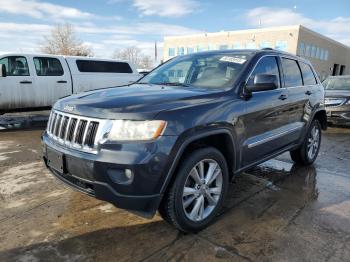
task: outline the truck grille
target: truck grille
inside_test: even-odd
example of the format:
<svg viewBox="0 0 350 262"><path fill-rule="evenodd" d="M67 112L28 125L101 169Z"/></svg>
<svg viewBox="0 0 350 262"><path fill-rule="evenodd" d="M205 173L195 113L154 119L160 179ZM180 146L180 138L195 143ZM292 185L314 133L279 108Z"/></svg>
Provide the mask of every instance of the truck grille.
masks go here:
<svg viewBox="0 0 350 262"><path fill-rule="evenodd" d="M47 131L48 135L54 140L58 143L65 146L92 153L96 153L97 144L104 134L104 128L108 120L104 120L100 119L85 117L69 114L58 111L52 111L48 122Z"/></svg>

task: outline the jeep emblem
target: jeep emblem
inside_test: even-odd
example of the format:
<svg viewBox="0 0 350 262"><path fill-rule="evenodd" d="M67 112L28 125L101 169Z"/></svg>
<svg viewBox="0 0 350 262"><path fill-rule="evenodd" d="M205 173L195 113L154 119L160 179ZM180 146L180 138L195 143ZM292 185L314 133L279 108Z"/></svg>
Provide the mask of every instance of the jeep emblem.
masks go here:
<svg viewBox="0 0 350 262"><path fill-rule="evenodd" d="M71 112L74 111L75 107L74 106L66 105L65 107L64 105L64 110L67 111Z"/></svg>

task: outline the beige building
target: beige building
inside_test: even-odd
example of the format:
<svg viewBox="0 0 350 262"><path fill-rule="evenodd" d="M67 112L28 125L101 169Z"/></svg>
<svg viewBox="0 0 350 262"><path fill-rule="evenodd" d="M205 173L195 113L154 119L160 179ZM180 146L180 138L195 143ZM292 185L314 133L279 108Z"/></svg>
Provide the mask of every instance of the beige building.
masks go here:
<svg viewBox="0 0 350 262"><path fill-rule="evenodd" d="M164 59L165 61L175 56L197 52L211 50L238 49L257 49L269 47L299 55L308 59L312 62L320 77L322 79L329 75L341 75L350 74L350 47L336 41L300 25L289 26L233 31L225 31L184 36L168 37L164 37Z"/></svg>

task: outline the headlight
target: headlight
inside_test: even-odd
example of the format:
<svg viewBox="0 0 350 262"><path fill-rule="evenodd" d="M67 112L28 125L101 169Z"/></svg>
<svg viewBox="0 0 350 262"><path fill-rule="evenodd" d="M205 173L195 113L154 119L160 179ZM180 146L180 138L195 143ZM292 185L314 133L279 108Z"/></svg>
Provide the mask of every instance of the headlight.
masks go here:
<svg viewBox="0 0 350 262"><path fill-rule="evenodd" d="M143 121L122 120L114 120L113 125L110 131L108 136L108 140L121 141L147 140L155 139L160 136L163 132L166 126L166 122L161 120Z"/></svg>

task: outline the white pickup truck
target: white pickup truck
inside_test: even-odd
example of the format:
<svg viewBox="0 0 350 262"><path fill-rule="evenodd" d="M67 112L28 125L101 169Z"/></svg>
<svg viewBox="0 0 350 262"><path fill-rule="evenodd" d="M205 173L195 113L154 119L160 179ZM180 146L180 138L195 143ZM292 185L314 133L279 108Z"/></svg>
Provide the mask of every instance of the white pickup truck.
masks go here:
<svg viewBox="0 0 350 262"><path fill-rule="evenodd" d="M23 111L50 107L60 98L73 94L96 89L126 85L137 81L142 75L138 73L135 67L127 61L123 61L91 58L47 55L19 54L7 54L5 55L0 55L0 114L15 111Z"/></svg>

